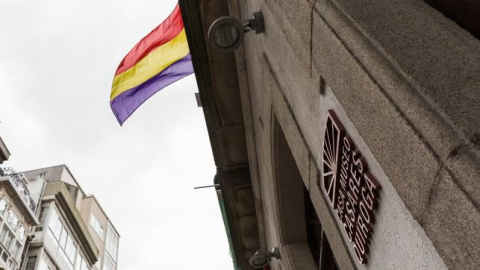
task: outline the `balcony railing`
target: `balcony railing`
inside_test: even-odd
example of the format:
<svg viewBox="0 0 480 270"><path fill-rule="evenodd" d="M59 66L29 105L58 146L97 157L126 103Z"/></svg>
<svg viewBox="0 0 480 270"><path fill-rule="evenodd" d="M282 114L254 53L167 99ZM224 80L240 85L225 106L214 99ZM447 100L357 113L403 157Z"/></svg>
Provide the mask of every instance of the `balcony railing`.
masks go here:
<svg viewBox="0 0 480 270"><path fill-rule="evenodd" d="M17 173L16 173L14 169L10 167L0 167L0 176L5 176L9 177L10 181L20 195L22 195L24 201L33 213L35 213L36 208L36 204L32 198L24 180L22 179L21 174Z"/></svg>

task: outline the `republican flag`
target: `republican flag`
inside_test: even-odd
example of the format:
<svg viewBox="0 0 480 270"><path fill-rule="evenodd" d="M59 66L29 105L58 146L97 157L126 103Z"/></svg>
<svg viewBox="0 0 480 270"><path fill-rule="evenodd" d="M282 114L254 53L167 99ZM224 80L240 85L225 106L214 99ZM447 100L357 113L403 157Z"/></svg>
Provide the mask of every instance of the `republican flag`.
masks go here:
<svg viewBox="0 0 480 270"><path fill-rule="evenodd" d="M150 97L160 90L172 83L194 72L184 27L179 6L177 5L171 15L137 44L134 47L124 58L120 63L117 69L113 80L110 98L111 107L120 125L144 102Z"/></svg>

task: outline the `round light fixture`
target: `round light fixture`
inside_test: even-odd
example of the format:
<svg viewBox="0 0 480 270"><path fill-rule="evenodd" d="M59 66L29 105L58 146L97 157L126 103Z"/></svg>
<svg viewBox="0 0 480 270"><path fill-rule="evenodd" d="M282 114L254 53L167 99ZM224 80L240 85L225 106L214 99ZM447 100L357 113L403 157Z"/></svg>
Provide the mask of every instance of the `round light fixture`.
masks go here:
<svg viewBox="0 0 480 270"><path fill-rule="evenodd" d="M225 52L230 52L234 50L239 47L242 43L244 39L244 34L254 29L257 34L264 32L264 23L263 16L261 12L256 12L250 20L246 20L241 22L233 17L224 16L220 17L213 22L210 27L208 31L208 39L216 48Z"/></svg>
<svg viewBox="0 0 480 270"><path fill-rule="evenodd" d="M251 258L250 256L249 262L250 266L251 266L256 269L261 269L268 265L270 262L272 257L278 259L280 259L280 253L278 248L274 247L270 252L260 253L258 250Z"/></svg>
<svg viewBox="0 0 480 270"><path fill-rule="evenodd" d="M226 51L232 51L239 47L242 43L244 38L244 30L240 22L232 17L228 17L224 16L217 19L213 22L209 29L208 33L208 37L211 43L216 47L221 50Z"/></svg>

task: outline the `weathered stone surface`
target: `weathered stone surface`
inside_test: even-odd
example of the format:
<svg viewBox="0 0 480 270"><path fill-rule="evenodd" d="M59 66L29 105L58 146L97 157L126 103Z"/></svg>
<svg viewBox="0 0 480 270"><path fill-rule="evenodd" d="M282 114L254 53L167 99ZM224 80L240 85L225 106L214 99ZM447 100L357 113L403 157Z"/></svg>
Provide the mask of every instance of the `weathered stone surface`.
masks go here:
<svg viewBox="0 0 480 270"><path fill-rule="evenodd" d="M323 76L363 139L369 147L414 217L419 220L426 209L432 183L440 166L434 154L419 136L409 123L398 110L394 103L389 100L356 59L336 36L332 30L318 14L314 14L313 59L314 63Z"/></svg>
<svg viewBox="0 0 480 270"><path fill-rule="evenodd" d="M243 122L243 117L239 92L238 88L237 71L236 66L234 63L234 58L230 55L224 55L224 57L220 57L215 61L210 63L212 81L214 86L213 91L218 109L220 121L222 126L230 125Z"/></svg>
<svg viewBox="0 0 480 270"><path fill-rule="evenodd" d="M284 131L290 148L295 159L296 164L304 182L305 186L309 185L310 164L309 153L301 134L300 134L295 122L292 118L291 114L286 106L281 94L277 91L281 91L280 89L276 89L278 94L275 95L274 104L276 108L277 117L281 127Z"/></svg>
<svg viewBox="0 0 480 270"><path fill-rule="evenodd" d="M479 208L480 206L480 146L476 145L465 147L460 148L452 153L452 157L446 161L446 165L454 176L458 183L466 193L466 194L476 207ZM480 235L480 228L479 233Z"/></svg>
<svg viewBox="0 0 480 270"><path fill-rule="evenodd" d="M336 0L335 5L348 15L358 29L364 33L377 48L418 92L418 96L423 98L465 138L469 138L480 131L480 110L475 110L480 104L480 76L478 76L480 69L480 42L467 32L422 1L389 1L388 6L373 0L358 1Z"/></svg>
<svg viewBox="0 0 480 270"><path fill-rule="evenodd" d="M228 166L233 166L248 162L246 150L245 131L243 125L238 124L236 125L227 126L221 129L222 135L222 142L224 147L225 155L226 159L224 160Z"/></svg>
<svg viewBox="0 0 480 270"><path fill-rule="evenodd" d="M450 173L443 169L439 176L438 183L432 193L431 201L423 223L423 227L447 265L452 269L480 269L480 235L479 231L480 225L480 212L467 197L455 182Z"/></svg>
<svg viewBox="0 0 480 270"><path fill-rule="evenodd" d="M271 27L269 35L264 44L270 49L265 51L263 56L268 64L264 69L269 69L275 78L277 84L281 91L274 93L281 93L288 104L287 108L295 119L296 124L301 129L308 148L313 151L319 152L321 149L320 137L318 135L322 120L322 114L318 113L321 111L320 94L318 88L318 84L312 82L310 69L298 57L293 47L289 44L281 30L281 24L276 20L272 20L276 17L268 10L263 10L266 21ZM257 84L268 84L268 80L258 81ZM310 46L308 42L302 46Z"/></svg>
<svg viewBox="0 0 480 270"><path fill-rule="evenodd" d="M255 215L249 215L251 216L246 216L240 217L238 221L241 238L243 246L247 249L253 249L258 248L259 244L258 233L257 223Z"/></svg>
<svg viewBox="0 0 480 270"><path fill-rule="evenodd" d="M415 67L415 63L402 66L397 62L397 58L404 61L402 51L419 47L431 46L438 47L439 43L433 45L428 43L435 43L436 39L416 40L406 39L414 44L408 44L407 48L403 48L404 44L399 38L407 33L400 34L395 44L399 44L387 52L384 47L392 43L389 38L387 45L382 42L373 39L377 33L385 31L384 27L394 27L389 23L383 23L374 27L372 25L379 24L379 21L386 22L393 18L397 18L395 23L401 23L402 19L398 19L406 13L410 16L422 17L435 11L422 8L412 9L411 4L396 2L389 8L381 8L382 3L368 4L368 9L361 7L357 9L352 7L343 9L343 0L336 6L330 1L319 1L316 11L326 20L335 33L348 48L369 75L375 80L388 99L395 103L400 113L406 117L424 139L427 145L432 148L437 155L444 158L458 145L465 141L465 136L459 136L458 131L452 126L451 119L445 117L443 112L424 94L424 86L411 78L409 68ZM422 35L426 31L422 28L414 28L415 22L408 22L400 29L389 30L389 34L396 31L412 32L416 35ZM425 61L427 66L434 60L429 56L422 58L418 55L410 60ZM397 48L396 58L390 54ZM432 27L436 25L431 22L423 22ZM441 58L444 52L437 52L437 57ZM436 74L439 78L436 80L443 79L444 75ZM451 72L446 66L442 66L446 72ZM375 17L367 19L365 13ZM430 68L422 70L431 72ZM451 93L456 89L449 89ZM345 3L350 6L353 3ZM436 31L440 31L438 25ZM423 79L423 75L418 78Z"/></svg>
<svg viewBox="0 0 480 270"><path fill-rule="evenodd" d="M293 49L296 54L297 61L305 67L310 69L310 63L311 55L310 48L311 26L311 15L312 5L311 1L303 0L299 1L281 0L280 1L266 0L265 4L274 17L279 26L278 30L282 31L282 37L286 39L286 41ZM269 30L273 29L269 27Z"/></svg>

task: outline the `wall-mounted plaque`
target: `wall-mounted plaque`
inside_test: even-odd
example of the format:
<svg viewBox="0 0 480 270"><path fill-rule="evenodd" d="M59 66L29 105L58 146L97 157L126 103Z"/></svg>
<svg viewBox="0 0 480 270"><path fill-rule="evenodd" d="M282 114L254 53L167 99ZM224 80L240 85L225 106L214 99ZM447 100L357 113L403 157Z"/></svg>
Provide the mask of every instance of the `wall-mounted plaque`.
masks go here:
<svg viewBox="0 0 480 270"><path fill-rule="evenodd" d="M368 245L373 232L372 225L375 219L374 211L378 205L378 192L380 186L376 179L369 173L368 164L347 133L339 120L333 110L329 110L325 128L322 163L323 171L320 185L332 208L337 214L337 216L344 229L348 239L352 244L358 261L363 264L367 263Z"/></svg>

